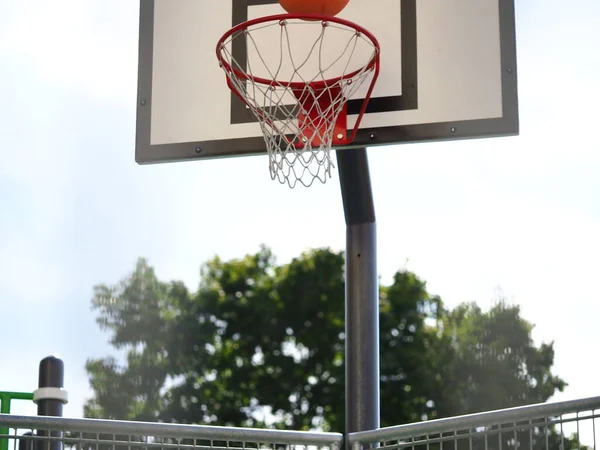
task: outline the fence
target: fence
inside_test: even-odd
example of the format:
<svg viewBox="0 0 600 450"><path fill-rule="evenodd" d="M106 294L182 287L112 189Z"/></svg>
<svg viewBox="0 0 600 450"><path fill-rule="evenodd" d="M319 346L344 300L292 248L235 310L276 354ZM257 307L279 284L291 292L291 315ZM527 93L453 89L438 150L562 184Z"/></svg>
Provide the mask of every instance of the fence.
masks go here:
<svg viewBox="0 0 600 450"><path fill-rule="evenodd" d="M19 416L0 413L0 450L190 450L342 450L343 436L338 433L305 432L122 421L62 418L62 406L67 399L63 386L63 362L53 357L44 359L40 365L39 389L31 396L38 405L38 416ZM600 414L600 396L578 400L534 405L403 425L349 434L346 441L349 450L373 449L390 450L599 450L597 446L600 431L595 423Z"/></svg>
<svg viewBox="0 0 600 450"><path fill-rule="evenodd" d="M13 400L20 400L33 401L33 393L13 392L2 391L0 394L0 414L9 414L11 411L11 405ZM8 441L5 439L0 439L0 450L8 450ZM5 428L0 428L0 435L7 434L9 430Z"/></svg>
<svg viewBox="0 0 600 450"><path fill-rule="evenodd" d="M343 438L341 434L335 433L300 432L291 431L187 425L89 419L72 419L53 417L0 416L0 425L12 429L13 433L0 437L8 439L12 444L11 449L59 450L66 448L81 450L140 450L163 449L209 450L309 450L340 450ZM39 429L45 430L44 435L40 436ZM29 432L26 436L21 435L23 431Z"/></svg>
<svg viewBox="0 0 600 450"><path fill-rule="evenodd" d="M596 421L600 413L600 396L580 400L534 405L409 424L350 434L347 439L352 450L377 448L387 450L552 450L597 449L598 431Z"/></svg>

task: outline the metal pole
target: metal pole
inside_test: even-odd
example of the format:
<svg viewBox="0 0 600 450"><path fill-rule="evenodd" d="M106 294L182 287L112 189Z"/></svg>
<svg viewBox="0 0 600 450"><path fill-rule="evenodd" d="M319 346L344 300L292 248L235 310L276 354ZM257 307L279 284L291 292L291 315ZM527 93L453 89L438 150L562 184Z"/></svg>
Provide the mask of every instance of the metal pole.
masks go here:
<svg viewBox="0 0 600 450"><path fill-rule="evenodd" d="M64 385L64 364L62 360L54 356L45 357L40 363L39 368L39 387L34 393L34 401L38 407L38 416L53 416L62 417L63 411L63 404L68 402L67 392L63 389ZM37 435L42 437L46 436L52 437L54 440L41 440L37 441L36 450L62 450L63 446L62 440L62 432L58 431L50 431L38 430Z"/></svg>
<svg viewBox="0 0 600 450"><path fill-rule="evenodd" d="M337 158L346 224L346 256L345 315L346 421L346 433L370 430L379 428L380 422L379 329L379 295L378 288L376 226L374 206L366 148L337 151Z"/></svg>
<svg viewBox="0 0 600 450"><path fill-rule="evenodd" d="M11 396L6 393L0 393L0 413L5 414L9 414L11 405ZM4 439L0 439L0 450L8 450L8 439L6 438ZM4 428L0 428L0 435L4 436L8 436L10 429L2 427Z"/></svg>

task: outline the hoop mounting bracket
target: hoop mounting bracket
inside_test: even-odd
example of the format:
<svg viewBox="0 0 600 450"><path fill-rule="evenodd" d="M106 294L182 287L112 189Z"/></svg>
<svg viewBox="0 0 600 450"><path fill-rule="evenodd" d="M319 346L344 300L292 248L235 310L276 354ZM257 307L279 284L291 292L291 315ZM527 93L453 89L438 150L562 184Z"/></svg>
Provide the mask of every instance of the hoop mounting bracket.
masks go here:
<svg viewBox="0 0 600 450"><path fill-rule="evenodd" d="M299 139L295 140L294 144L296 148L303 148L309 140L314 148L319 148L329 136L331 132L331 122L335 121L333 128L333 135L331 138L332 145L344 145L350 143L348 138L347 117L347 102L338 100L340 105L331 105L331 99L342 99L342 89L338 86L333 86L326 89L315 89L315 92L310 92L311 89L294 89L293 92L301 106L298 116L298 125L301 131L299 134Z"/></svg>

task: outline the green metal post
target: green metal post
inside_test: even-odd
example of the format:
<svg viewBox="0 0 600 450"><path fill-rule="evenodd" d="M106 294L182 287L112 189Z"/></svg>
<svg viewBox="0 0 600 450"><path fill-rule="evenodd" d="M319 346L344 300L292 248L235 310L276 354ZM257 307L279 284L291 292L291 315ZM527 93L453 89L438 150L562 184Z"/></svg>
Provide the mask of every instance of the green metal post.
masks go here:
<svg viewBox="0 0 600 450"><path fill-rule="evenodd" d="M0 414L10 414L11 408L11 400L26 400L33 401L33 394L29 393L17 392L6 392L0 391ZM7 438L3 438L5 439L0 439L0 450L8 450L8 444L9 442ZM0 428L0 435L8 436L9 430L8 428Z"/></svg>

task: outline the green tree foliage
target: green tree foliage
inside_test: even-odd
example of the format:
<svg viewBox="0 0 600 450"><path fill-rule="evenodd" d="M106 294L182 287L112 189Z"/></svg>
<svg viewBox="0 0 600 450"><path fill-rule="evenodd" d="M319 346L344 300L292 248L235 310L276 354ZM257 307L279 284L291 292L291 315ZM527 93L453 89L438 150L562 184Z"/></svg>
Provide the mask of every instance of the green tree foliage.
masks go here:
<svg viewBox="0 0 600 450"><path fill-rule="evenodd" d="M519 307L498 303L485 313L476 304L463 304L447 314L444 320L445 334L453 349L452 358L447 364L446 381L455 388L453 392L447 392L438 404L439 408L438 413L444 416L459 413L468 413L543 402L553 395L556 390L562 391L567 384L551 372L554 354L553 344L542 343L540 347L535 346L531 337L533 325L520 317Z"/></svg>
<svg viewBox="0 0 600 450"><path fill-rule="evenodd" d="M110 333L110 343L127 358L121 364L112 358L87 361L87 369L95 395L84 407L87 417L168 421L240 426L265 426L301 429L319 428L344 431L344 254L326 249L310 250L286 264L277 264L270 250L263 247L255 254L228 261L215 258L202 266L200 286L192 293L180 282L161 282L145 260L139 260L133 272L118 284L96 286L92 303L100 327ZM531 338L532 325L520 316L519 307L499 303L487 312L469 303L447 311L439 297L428 294L425 283L409 271L399 271L391 284L380 288L381 384L382 426L544 401L566 384L551 372L554 354L552 344L535 345Z"/></svg>

